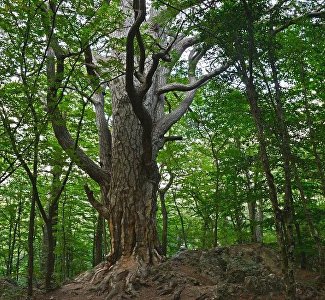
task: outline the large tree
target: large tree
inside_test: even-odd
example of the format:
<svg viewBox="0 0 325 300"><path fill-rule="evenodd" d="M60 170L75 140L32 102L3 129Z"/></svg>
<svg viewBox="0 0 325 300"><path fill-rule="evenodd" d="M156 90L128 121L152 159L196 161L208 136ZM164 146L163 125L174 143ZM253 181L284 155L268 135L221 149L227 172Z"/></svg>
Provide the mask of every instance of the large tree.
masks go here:
<svg viewBox="0 0 325 300"><path fill-rule="evenodd" d="M117 268L137 269L160 261L161 253L156 227L157 194L159 175L156 159L159 151L167 140L173 140L173 137L164 137L167 132L185 113L193 100L196 90L211 78L228 69L228 63L222 61L211 68L198 78L197 73L198 65L209 49L201 44L197 36L191 33L191 22L179 22L190 6L187 2L182 5L184 11L176 12L168 7L148 7L147 1L127 1L113 2L100 4L97 9L91 8L90 16L78 16L78 9L72 13L77 24L84 17L90 22L97 19L99 25L95 29L88 26L83 32L86 37L79 36L76 24L66 21L76 3L65 4L53 1L40 6L42 26L47 37L46 61L47 69L47 105L53 128L56 137L62 147L82 170L86 172L101 188L101 201L96 200L94 194L85 184L85 190L91 204L109 224L111 243L111 252L108 258L108 265ZM81 147L77 146L68 128L66 116L67 112L59 104L68 98L70 85L74 86L74 93L82 96L94 106L98 134L99 164L89 157ZM167 94L171 91L180 99L178 105L166 113L164 108ZM182 67L186 62L187 67L181 83L173 81L173 69ZM66 27L75 28L74 38L61 31ZM111 113L105 111L107 98L110 102ZM73 78L77 73L79 77L79 82ZM164 28L168 19L169 29ZM83 79L84 88L79 87ZM114 74L114 67L119 71ZM107 31L107 26L113 29ZM80 43L76 45L75 39Z"/></svg>

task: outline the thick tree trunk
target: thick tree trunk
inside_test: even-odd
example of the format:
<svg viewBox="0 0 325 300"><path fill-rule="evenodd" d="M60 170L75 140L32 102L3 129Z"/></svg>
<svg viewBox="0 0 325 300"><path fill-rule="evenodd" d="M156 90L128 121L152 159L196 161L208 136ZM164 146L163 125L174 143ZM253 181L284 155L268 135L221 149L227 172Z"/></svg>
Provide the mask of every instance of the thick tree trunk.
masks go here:
<svg viewBox="0 0 325 300"><path fill-rule="evenodd" d="M156 161L157 153L166 140L164 136L167 132L185 113L193 100L197 88L229 67L227 63L198 79L195 77L197 64L206 52L200 48L190 51L188 62L188 74L189 84L168 83L168 78L173 68L184 52L198 42L197 38L180 35L166 37L166 41L161 37L168 34L163 30L153 30L155 23L154 17L157 13L152 6L150 17L146 11L146 0L136 1L122 0L121 7L125 18L124 26L120 26L112 33L112 37L126 40L125 53L116 53L116 57L125 67L124 75L111 80L110 76L99 77L101 73L92 54L91 47L87 46L83 49L89 82L95 92L91 96L95 109L99 141L99 165L88 156L78 145L78 140L74 141L66 125L58 106L59 100L58 92L65 75L65 49L59 44L55 32L47 25L55 22L56 6L51 4L47 19L43 21L50 44L47 54L47 77L49 87L47 97L48 107L55 135L63 149L67 152L80 168L86 172L101 188L103 200L101 203L95 199L91 190L85 185L88 199L95 209L108 221L111 241L110 254L104 269L109 270L108 278L103 281L104 289L110 288L109 300L119 293L125 292L128 288L132 289L132 282L145 266L157 263L160 259L161 252L156 227L157 194L159 179L159 174ZM146 22L146 15L149 24L147 32L163 44L156 54L145 47L140 26ZM165 94L174 91L184 91L184 96L179 105L166 115L164 110ZM109 129L104 109L104 90L108 81L112 106L112 129ZM159 67L160 59L171 63ZM110 57L113 51L109 47L107 53ZM99 277L97 273L93 276L93 280ZM147 52L152 52L150 56L147 57ZM169 54L173 50L173 57Z"/></svg>
<svg viewBox="0 0 325 300"><path fill-rule="evenodd" d="M128 258L132 257L139 262L148 263L156 263L159 259L159 245L156 227L156 195L158 188L159 176L154 156L150 165L145 157L147 150L143 142L143 129L139 120L134 113L128 97L125 92L124 88L125 84L123 78L118 78L111 87L113 112L112 149L112 175L109 193L108 207L109 213L109 223L111 238L111 251L110 260L113 262L121 258Z"/></svg>

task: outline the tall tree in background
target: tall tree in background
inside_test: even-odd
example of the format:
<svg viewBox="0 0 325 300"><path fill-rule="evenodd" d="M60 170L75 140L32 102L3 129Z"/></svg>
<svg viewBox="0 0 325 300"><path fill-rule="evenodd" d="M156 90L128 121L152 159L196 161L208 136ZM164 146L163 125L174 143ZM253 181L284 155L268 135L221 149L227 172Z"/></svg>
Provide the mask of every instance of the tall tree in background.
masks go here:
<svg viewBox="0 0 325 300"><path fill-rule="evenodd" d="M291 26L313 18L320 18L324 15L323 8L316 0L294 7L286 1L280 1L271 6L267 1L256 1L242 0L240 1L225 1L220 9L209 12L212 18L222 20L217 27L219 31L215 33L215 41L211 36L206 37L207 42L212 41L224 49L226 55L235 61L238 76L244 85L251 112L256 128L260 151L260 157L269 191L269 198L272 206L279 247L281 251L283 273L285 278L288 295L290 299L295 299L294 256L295 242L294 225L296 229L297 241L301 244L299 225L295 220L295 209L293 199L293 171L295 167L290 147L290 140L285 113L283 106L283 102L279 71L277 67L278 60L276 56L278 44L276 35ZM277 180L274 175L275 172L272 167L266 115L262 102L264 97L263 87L259 83L258 77L266 78L266 74L271 74L266 83L266 90L270 93L266 96L272 104L273 112L275 116L274 129L276 137L276 144L281 155L283 180ZM289 13L290 8L294 10L293 15ZM210 18L203 18L203 24ZM320 245L319 239L315 239L316 243Z"/></svg>

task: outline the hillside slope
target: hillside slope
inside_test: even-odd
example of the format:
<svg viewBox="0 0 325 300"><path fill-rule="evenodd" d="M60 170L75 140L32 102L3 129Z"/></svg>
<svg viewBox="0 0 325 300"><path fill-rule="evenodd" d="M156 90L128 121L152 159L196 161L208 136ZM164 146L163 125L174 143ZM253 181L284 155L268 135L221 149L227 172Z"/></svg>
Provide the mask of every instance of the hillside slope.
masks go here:
<svg viewBox="0 0 325 300"><path fill-rule="evenodd" d="M281 271L279 259L276 253L268 247L256 244L249 244L226 247L218 247L207 251L197 250L190 250L182 251L159 265L148 270L146 274L131 279L132 283L127 286L119 286L117 281L115 291L106 289L111 278L103 263L92 270L82 274L70 283L51 293L38 296L38 299L53 300L69 299L73 300L94 299L153 299L157 300L188 299L284 299L284 286L281 277ZM319 281L316 273L297 269L296 273L297 281L297 293L299 299L325 299L325 284ZM123 270L120 278L124 278Z"/></svg>

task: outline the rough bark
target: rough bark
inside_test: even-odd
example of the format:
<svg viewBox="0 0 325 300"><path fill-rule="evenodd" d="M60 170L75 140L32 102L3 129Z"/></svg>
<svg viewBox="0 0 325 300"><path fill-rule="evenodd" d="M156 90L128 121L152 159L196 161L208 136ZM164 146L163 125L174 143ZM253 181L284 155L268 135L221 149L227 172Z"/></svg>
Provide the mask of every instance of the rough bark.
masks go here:
<svg viewBox="0 0 325 300"><path fill-rule="evenodd" d="M112 96L113 110L112 163L112 178L110 187L108 208L110 212L109 222L111 237L111 257L118 259L123 256L130 256L135 255L140 257L143 261L150 262L154 262L158 259L157 255L159 247L155 223L156 211L156 196L159 180L159 176L156 164L153 160L150 165L146 164L146 151L149 149L144 149L143 136L143 129L131 106L129 98L124 89L125 83L123 78L119 78L111 87Z"/></svg>
<svg viewBox="0 0 325 300"><path fill-rule="evenodd" d="M167 84L172 69L186 49L198 43L198 39L193 37L188 38L179 34L175 36L166 36L166 43L160 47L161 51L148 56L143 42L140 28L146 21L146 1L121 1L121 8L126 17L123 27L113 33L112 37L126 39L125 53L115 53L117 58L125 67L122 75L110 80L107 86L102 84L103 80L97 71L97 66L89 44L83 50L89 83L94 92L90 98L95 110L98 133L99 157L100 161L99 165L89 158L73 139L65 123L60 107L63 82L66 66L66 58L70 55L57 41L54 30L45 24L51 24L55 27L56 6L53 2L47 9L49 22L45 20L43 25L47 35L49 46L47 54L47 72L48 84L47 103L55 135L61 146L82 170L100 185L102 201L96 200L92 191L85 184L85 189L89 202L108 222L110 234L110 251L106 268L110 268L109 282L111 287L120 280L119 287L114 287L115 292L123 288L132 276L149 264L155 264L161 260L161 251L156 226L157 197L159 176L156 160L159 151L167 140L164 135L185 113L193 100L196 90L211 78L226 70L230 64L225 63L219 68L200 78L196 78L196 66L207 50L194 49L190 51L188 65L189 86L180 86L176 83ZM177 90L184 90L184 97L175 109L166 114L164 110L165 94ZM106 88L110 91L112 110L110 131L104 110L104 92ZM161 40L160 32L150 32L154 39ZM122 277L117 275L122 268L126 269ZM163 67L159 64L162 60L166 62ZM170 58L171 50L176 58ZM155 22L150 15L147 20ZM134 49L139 49L139 56ZM157 14L152 7L153 15ZM114 50L110 54L114 55Z"/></svg>

